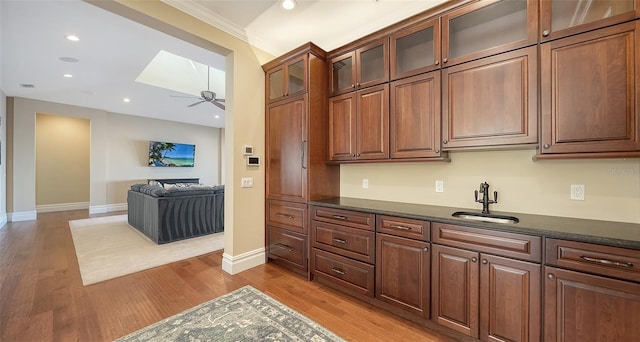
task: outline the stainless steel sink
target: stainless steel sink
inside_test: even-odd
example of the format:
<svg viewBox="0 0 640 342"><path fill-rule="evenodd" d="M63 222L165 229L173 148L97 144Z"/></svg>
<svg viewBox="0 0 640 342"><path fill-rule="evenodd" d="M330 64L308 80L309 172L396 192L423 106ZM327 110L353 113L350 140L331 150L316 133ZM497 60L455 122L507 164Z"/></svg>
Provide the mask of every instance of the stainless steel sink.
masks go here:
<svg viewBox="0 0 640 342"><path fill-rule="evenodd" d="M454 217L470 220L481 221L486 222L506 224L514 224L519 222L518 218L512 216L508 216L488 214L477 213L469 212L456 212L451 215Z"/></svg>

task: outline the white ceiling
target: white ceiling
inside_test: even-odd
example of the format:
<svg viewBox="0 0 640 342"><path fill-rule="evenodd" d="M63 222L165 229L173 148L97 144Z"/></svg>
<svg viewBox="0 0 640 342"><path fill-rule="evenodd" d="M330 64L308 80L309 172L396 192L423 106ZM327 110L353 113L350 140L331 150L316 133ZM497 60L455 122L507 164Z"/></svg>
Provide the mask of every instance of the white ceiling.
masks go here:
<svg viewBox="0 0 640 342"><path fill-rule="evenodd" d="M23 97L100 109L116 113L135 115L216 127L224 127L224 111L208 103L185 108L196 100L171 96L187 94L135 82L138 76L158 53L163 50L224 71L224 57L154 30L79 0L48 0L40 1L0 0L1 21L0 86L7 96ZM277 56L310 41L328 51L439 4L441 0L297 0L298 5L293 11L286 11L279 7L279 0L160 0ZM203 90L207 88L206 82L194 78L191 94L199 96L197 89ZM76 34L81 40L75 43L65 40L66 34ZM62 62L60 57L72 57L78 59L77 63ZM32 84L36 87L31 89L22 88L19 84ZM73 74L73 78L63 78L64 73ZM124 97L131 98L131 103L122 102ZM224 89L212 89L216 92L224 94Z"/></svg>

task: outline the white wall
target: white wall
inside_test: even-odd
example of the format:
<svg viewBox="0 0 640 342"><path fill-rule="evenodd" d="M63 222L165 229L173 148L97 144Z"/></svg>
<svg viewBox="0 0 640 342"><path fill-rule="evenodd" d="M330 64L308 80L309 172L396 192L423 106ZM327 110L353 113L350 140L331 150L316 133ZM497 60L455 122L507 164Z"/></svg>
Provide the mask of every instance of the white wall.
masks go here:
<svg viewBox="0 0 640 342"><path fill-rule="evenodd" d="M35 219L35 121L36 113L40 113L85 118L91 120L91 157L90 212L95 213L126 209L126 191L131 184L151 178L199 177L203 183L213 183L218 179L219 147L219 129L111 113L101 110L21 98L14 98L13 117L13 188L18 189L12 193L12 213L9 213L9 220L15 221ZM193 143L197 145L196 164L195 168L158 170L147 166L148 140L163 140L173 142ZM211 159L206 157L211 154Z"/></svg>

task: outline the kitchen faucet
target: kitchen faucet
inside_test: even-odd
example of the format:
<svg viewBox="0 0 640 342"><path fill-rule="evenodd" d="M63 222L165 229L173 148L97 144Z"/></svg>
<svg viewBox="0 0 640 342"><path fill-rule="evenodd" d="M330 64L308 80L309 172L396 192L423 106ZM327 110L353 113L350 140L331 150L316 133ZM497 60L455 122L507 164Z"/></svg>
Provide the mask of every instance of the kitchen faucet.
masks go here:
<svg viewBox="0 0 640 342"><path fill-rule="evenodd" d="M479 192L483 194L483 195L482 199L478 200L478 190L475 190L475 202L481 203L483 204L483 208L482 213L485 214L490 214L489 207L490 204L498 203L497 199L498 195L497 191L494 191L494 199L492 200L489 199L489 184L486 182L480 184L480 187Z"/></svg>

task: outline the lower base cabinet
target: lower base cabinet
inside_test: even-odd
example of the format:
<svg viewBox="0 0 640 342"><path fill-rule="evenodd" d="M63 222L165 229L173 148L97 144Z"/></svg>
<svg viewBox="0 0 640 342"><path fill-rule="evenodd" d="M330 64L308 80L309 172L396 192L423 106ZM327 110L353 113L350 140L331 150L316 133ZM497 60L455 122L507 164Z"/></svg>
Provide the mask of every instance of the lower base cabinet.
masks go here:
<svg viewBox="0 0 640 342"><path fill-rule="evenodd" d="M432 249L432 319L439 324L483 341L539 341L541 328L541 299L540 282L541 266L538 264L461 249L433 244Z"/></svg>
<svg viewBox="0 0 640 342"><path fill-rule="evenodd" d="M429 318L430 290L430 258L429 243L383 234L376 234L376 298L393 306L425 318Z"/></svg>
<svg viewBox="0 0 640 342"><path fill-rule="evenodd" d="M640 337L640 284L623 281L545 266L545 341L638 341Z"/></svg>
<svg viewBox="0 0 640 342"><path fill-rule="evenodd" d="M308 253L307 244L307 235L276 227L267 226L267 257L281 266L301 274L306 275L308 270L308 264L307 259Z"/></svg>

